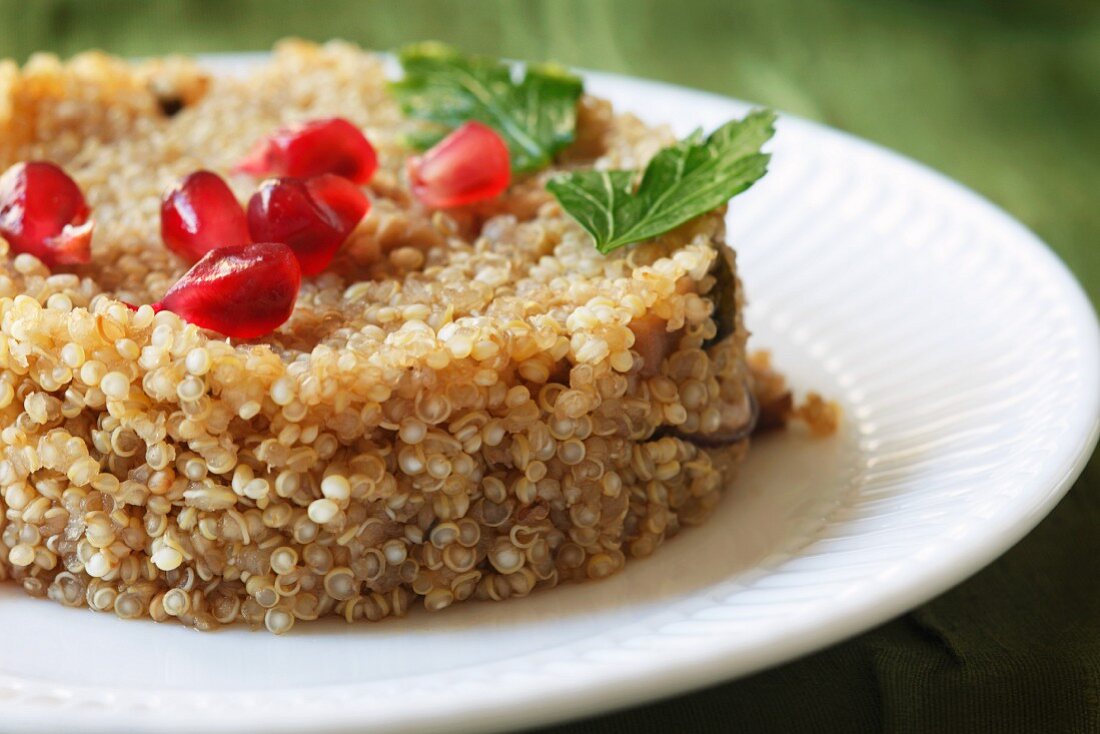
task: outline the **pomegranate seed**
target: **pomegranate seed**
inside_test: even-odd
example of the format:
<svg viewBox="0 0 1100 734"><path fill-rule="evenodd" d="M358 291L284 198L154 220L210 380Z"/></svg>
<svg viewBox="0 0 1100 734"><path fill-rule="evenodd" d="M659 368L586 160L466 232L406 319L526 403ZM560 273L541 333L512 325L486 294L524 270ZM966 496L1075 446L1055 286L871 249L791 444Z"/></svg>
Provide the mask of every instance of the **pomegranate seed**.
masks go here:
<svg viewBox="0 0 1100 734"><path fill-rule="evenodd" d="M189 174L164 195L161 211L161 236L167 247L188 260L195 261L210 251L219 247L242 245L251 241L244 211L227 184L217 175L209 171L201 170Z"/></svg>
<svg viewBox="0 0 1100 734"><path fill-rule="evenodd" d="M421 156L410 158L407 163L407 173L413 193L426 205L433 208L447 208L460 206L495 197L507 189L510 182L510 166L507 146L500 136L488 126L472 120L461 126Z"/></svg>
<svg viewBox="0 0 1100 734"><path fill-rule="evenodd" d="M282 243L255 243L214 249L208 252L172 286L161 300L153 306L156 311L167 310L194 324L235 338L250 339L268 334L286 321L292 313L301 282L301 270L293 251Z"/></svg>
<svg viewBox="0 0 1100 734"><path fill-rule="evenodd" d="M94 223L88 218L89 210L79 186L57 165L43 161L19 162L8 168L0 178L0 233L15 252L33 254L49 267L60 265L86 263L90 261L90 244Z"/></svg>
<svg viewBox="0 0 1100 734"><path fill-rule="evenodd" d="M248 203L248 224L253 240L280 242L289 246L298 258L304 275L315 275L326 268L339 248L369 210L370 201L359 188L345 179L334 175L323 175L304 180L293 178L269 179L263 182Z"/></svg>
<svg viewBox="0 0 1100 734"><path fill-rule="evenodd" d="M328 173L340 176L358 184L368 183L377 168L377 156L373 147L357 126L342 118L330 118L307 122L281 129L257 143L235 170L259 176L272 175L305 178Z"/></svg>

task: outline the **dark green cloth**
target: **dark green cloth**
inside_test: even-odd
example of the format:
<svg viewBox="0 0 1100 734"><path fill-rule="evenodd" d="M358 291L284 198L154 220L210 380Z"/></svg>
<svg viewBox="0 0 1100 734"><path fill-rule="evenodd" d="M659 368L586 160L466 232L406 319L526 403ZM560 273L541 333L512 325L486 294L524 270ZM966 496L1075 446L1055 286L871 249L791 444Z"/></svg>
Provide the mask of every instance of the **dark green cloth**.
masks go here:
<svg viewBox="0 0 1100 734"><path fill-rule="evenodd" d="M393 3L295 0L183 2L0 0L0 55L22 59L37 49L69 54L93 46L124 55L259 49L288 34L321 40L340 36L378 49L427 38L447 40L474 51L618 71L714 90L810 117L900 150L970 185L1019 218L1050 243L1081 279L1095 304L1100 296L1100 6L1095 0L663 0L500 2L407 0ZM1095 461L1059 507L1037 530L989 568L933 602L866 634L804 659L695 694L563 727L576 733L702 731L773 732L1100 732L1100 490L1100 469Z"/></svg>

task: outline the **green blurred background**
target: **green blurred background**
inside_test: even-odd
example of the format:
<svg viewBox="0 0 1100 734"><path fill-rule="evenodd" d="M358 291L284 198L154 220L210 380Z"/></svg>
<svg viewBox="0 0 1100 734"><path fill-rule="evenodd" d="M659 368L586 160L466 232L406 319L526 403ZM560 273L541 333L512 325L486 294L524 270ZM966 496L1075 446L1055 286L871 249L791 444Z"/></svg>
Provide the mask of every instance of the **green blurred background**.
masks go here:
<svg viewBox="0 0 1100 734"><path fill-rule="evenodd" d="M818 120L884 144L936 168L982 193L1034 229L1074 269L1095 304L1100 299L1100 3L1093 0L551 0L535 2L408 0L402 2L287 0L141 2L132 0L0 0L0 55L22 60L38 49L66 55L92 47L127 55L264 49L287 34L319 40L340 37L382 50L426 37L449 41L473 51L629 73L717 91ZM576 732L757 731L959 731L1100 732L1100 583L1092 566L1100 555L1100 473L1094 461L1064 502L1033 534L985 572L918 610L835 648L757 676L686 697L569 727Z"/></svg>

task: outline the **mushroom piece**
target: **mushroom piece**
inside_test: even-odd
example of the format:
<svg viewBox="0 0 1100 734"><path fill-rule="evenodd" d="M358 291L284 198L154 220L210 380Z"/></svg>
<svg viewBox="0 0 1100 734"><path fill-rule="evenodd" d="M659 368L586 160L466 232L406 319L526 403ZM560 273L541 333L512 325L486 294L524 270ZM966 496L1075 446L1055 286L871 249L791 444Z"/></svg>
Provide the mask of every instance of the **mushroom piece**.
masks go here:
<svg viewBox="0 0 1100 734"><path fill-rule="evenodd" d="M760 417L760 404L747 380L744 384L743 401L735 405L723 405L721 409L721 420L718 430L707 433L698 432L687 433L677 428L672 428L670 433L684 440L690 441L698 446L709 448L716 448L733 444L746 439L755 431Z"/></svg>
<svg viewBox="0 0 1100 734"><path fill-rule="evenodd" d="M629 325L635 336L635 342L632 348L643 358L643 364L639 372L642 377L652 377L659 374L661 366L664 360L672 351L680 337L680 330L668 331L668 321L649 313L633 320Z"/></svg>
<svg viewBox="0 0 1100 734"><path fill-rule="evenodd" d="M721 246L718 251L711 273L715 278L715 282L707 296L714 304L713 318L716 325L716 334L702 345L705 349L719 343L736 331L737 299L737 281L733 267L733 253L729 247Z"/></svg>

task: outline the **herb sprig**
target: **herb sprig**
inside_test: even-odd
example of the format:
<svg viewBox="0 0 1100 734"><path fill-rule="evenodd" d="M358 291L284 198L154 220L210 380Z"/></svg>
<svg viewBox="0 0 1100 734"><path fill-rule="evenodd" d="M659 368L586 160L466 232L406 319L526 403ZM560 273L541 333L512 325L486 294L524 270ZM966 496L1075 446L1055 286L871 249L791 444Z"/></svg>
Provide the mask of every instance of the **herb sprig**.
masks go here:
<svg viewBox="0 0 1100 734"><path fill-rule="evenodd" d="M770 156L759 150L774 133L775 114L770 111L754 111L740 121L734 120L720 127L704 139L699 129L683 140L661 151L650 161L636 186L636 171L618 171L578 170L552 179L546 186L566 212L591 234L599 251L606 254L620 247L660 235L695 217L724 205L729 199L745 190L765 174Z"/></svg>
<svg viewBox="0 0 1100 734"><path fill-rule="evenodd" d="M572 142L575 134L577 101L583 90L582 80L562 67L551 64L528 64L521 76L516 76L511 66L496 59L466 55L445 44L427 42L408 46L399 51L398 58L404 70L404 79L390 85L406 115L435 124L433 128L411 139L417 147L427 148L468 120L477 120L495 129L508 145L513 173L525 173L549 166L556 152Z"/></svg>

